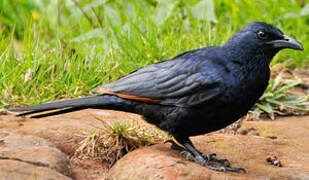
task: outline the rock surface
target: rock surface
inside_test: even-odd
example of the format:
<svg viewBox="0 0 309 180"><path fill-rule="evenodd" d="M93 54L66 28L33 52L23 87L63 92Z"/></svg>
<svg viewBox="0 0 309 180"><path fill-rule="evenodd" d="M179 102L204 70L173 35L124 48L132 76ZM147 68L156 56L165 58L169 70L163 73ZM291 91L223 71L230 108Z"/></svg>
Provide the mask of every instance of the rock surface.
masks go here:
<svg viewBox="0 0 309 180"><path fill-rule="evenodd" d="M72 174L70 168L70 164L68 159L66 155L58 149L50 142L41 138L35 136L27 135L9 134L11 135L1 138L0 147L0 177L6 179L43 179L49 177L52 179L71 179L69 178Z"/></svg>
<svg viewBox="0 0 309 180"><path fill-rule="evenodd" d="M86 109L88 110L83 110L66 114L37 119L26 117L15 117L11 115L0 116L0 136L7 133L14 132L20 134L29 134L45 138L51 141L57 145L57 141L61 145L79 137L84 133L89 133L90 130L104 125L101 120L108 121L123 121L136 120L144 122L139 115L134 115L136 114L115 111L107 110L102 110Z"/></svg>
<svg viewBox="0 0 309 180"><path fill-rule="evenodd" d="M104 124L100 121L129 121L136 120L146 124L138 115L129 113L106 110L96 110L90 109L61 115L38 119L34 119L22 117L15 117L12 115L0 115L0 156L2 152L7 156L13 157L15 156L19 158L23 157L23 160L29 160L30 157L25 157L24 155L32 152L25 150L20 150L20 147L28 147L36 144L40 144L45 147L33 147L31 151L35 150L37 155L42 157L38 162L44 164L48 162L57 163L63 162L62 167L60 165L56 166L50 165L49 167L54 169L66 175L68 174L67 161L64 161L60 158L50 159L48 156L52 154L58 154L59 149L64 152L69 156L73 156L75 150L79 145L84 135L90 133L88 132L97 127L102 127ZM106 179L108 172L108 166L97 160L85 160L75 159L69 162L71 167L71 176L78 180ZM1 146L6 138L14 139L13 134L21 134L22 136L16 136L14 140L6 140L6 146L12 146L11 152L2 150L3 146ZM35 140L28 140L24 142L23 136L31 135ZM32 161L37 162L38 158L36 156ZM12 175L12 179L24 179L22 178L15 178ZM45 150L46 151L50 152L44 155ZM20 173L17 169L15 173ZM34 178L25 178L29 180ZM13 136L7 136L11 134ZM48 139L49 141L43 140Z"/></svg>
<svg viewBox="0 0 309 180"><path fill-rule="evenodd" d="M192 138L193 142L199 150L208 153L215 152L219 158L229 158L232 167L243 167L249 172L246 174L242 174L227 172L215 172L192 162L186 160L182 157L174 150L170 150L169 145L157 145L150 147L145 147L129 153L115 164L110 171L109 179L113 180L130 179L226 179L298 179L309 180L309 117L302 117L300 118L294 118L292 122L289 118L278 121L245 122L241 128L255 129L259 132L260 136L249 136L221 134L209 134ZM271 155L277 156L283 165L283 167L278 167L271 165L266 162L266 158Z"/></svg>
<svg viewBox="0 0 309 180"><path fill-rule="evenodd" d="M128 154L114 165L107 176L109 168L98 160L85 160L75 159L70 161L73 177L78 180L102 179L111 179L232 179L309 179L309 116L306 117L287 117L272 121L245 121L241 128L247 132L255 132L247 136L222 134L214 133L192 138L198 149L206 153L215 152L219 158L229 158L233 167L244 167L249 172L245 174L215 172L192 162L186 160L175 151L171 150L168 144L142 148ZM62 153L58 150L50 150L56 147L71 157L80 142L82 135L97 127L102 127L102 121L128 121L133 120L144 122L138 115L122 112L103 110L94 110L90 109L41 119L17 118L11 115L0 115L0 156L5 155L6 159L0 159L0 177L6 179L40 179L70 179L71 176L64 176L69 172L67 168L67 161L63 159L52 159L40 152L40 148L47 150L48 154L53 154L57 156ZM282 168L272 166L266 162L266 158L271 155L276 155L283 164ZM31 152L26 150L20 151L22 147L35 150L36 154L35 158L25 157ZM23 139L26 135L39 136L27 140ZM8 147L12 147L12 151L2 150ZM50 165L58 162L63 165ZM13 160L14 156L22 161ZM39 166L42 164L48 164L48 166ZM41 138L49 139L47 141Z"/></svg>
<svg viewBox="0 0 309 180"><path fill-rule="evenodd" d="M29 180L33 179L38 180L47 180L45 179L52 180L70 180L72 179L59 173L49 168L45 167L36 166L28 163L16 161L17 160L0 160L0 179L7 180Z"/></svg>

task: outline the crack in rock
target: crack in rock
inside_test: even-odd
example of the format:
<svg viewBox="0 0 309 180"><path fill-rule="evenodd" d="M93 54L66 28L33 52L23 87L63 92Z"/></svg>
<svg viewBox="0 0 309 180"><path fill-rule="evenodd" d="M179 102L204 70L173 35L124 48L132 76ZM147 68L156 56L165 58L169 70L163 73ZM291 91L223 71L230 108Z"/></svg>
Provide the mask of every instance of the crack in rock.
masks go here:
<svg viewBox="0 0 309 180"><path fill-rule="evenodd" d="M0 156L0 160L13 160L22 162L37 166L42 167L46 167L51 169L54 170L53 168L52 168L47 164L39 162L35 162L23 160L18 158L4 157Z"/></svg>

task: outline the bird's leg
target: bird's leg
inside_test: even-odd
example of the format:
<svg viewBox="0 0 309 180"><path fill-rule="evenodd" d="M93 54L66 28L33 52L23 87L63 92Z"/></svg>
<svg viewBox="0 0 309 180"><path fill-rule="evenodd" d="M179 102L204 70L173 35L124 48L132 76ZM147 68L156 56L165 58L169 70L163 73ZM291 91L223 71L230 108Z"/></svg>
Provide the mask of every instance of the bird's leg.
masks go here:
<svg viewBox="0 0 309 180"><path fill-rule="evenodd" d="M172 148L176 149L177 150L184 149L185 151L185 153L181 153L186 155L187 159L193 161L202 165L213 170L220 171L225 171L238 172L242 172L240 171L246 172L244 168L233 168L228 166L212 164L209 158L211 159L215 154L211 154L208 156L203 156L201 152L200 152L195 148L190 140L191 139L188 139L184 141L178 141L185 147L182 147L178 145L174 142L173 144L172 142ZM170 140L169 142L171 142Z"/></svg>
<svg viewBox="0 0 309 180"><path fill-rule="evenodd" d="M194 157L194 155L189 151L183 147L176 144L173 140L169 140L165 142L167 143L168 142L172 144L171 148L175 150L180 151L180 154L185 156L188 160L192 160ZM205 159L207 159L207 161L213 161L221 164L225 166L230 166L230 164L228 160L226 159L220 159L215 157L216 155L215 153L207 154L201 153L201 152L197 150L202 156Z"/></svg>
<svg viewBox="0 0 309 180"><path fill-rule="evenodd" d="M168 140L164 143L166 143L168 142L172 144L171 148L175 150L180 151L180 154L185 156L187 160L192 160L194 157L192 153L172 140ZM220 159L215 157L216 155L215 153L205 154L197 150L202 156L203 158L209 160L207 161L211 161L219 163L222 165L229 167L230 166L230 162L226 159Z"/></svg>
<svg viewBox="0 0 309 180"><path fill-rule="evenodd" d="M192 153L187 150L183 147L177 144L175 141L171 140L167 140L167 141L164 142L167 143L171 143L172 145L171 144L171 149L179 151L181 155L185 156L187 160L189 160L193 161L194 159L194 157Z"/></svg>
<svg viewBox="0 0 309 180"><path fill-rule="evenodd" d="M183 144L186 149L191 152L194 156L194 162L196 162L209 168L213 170L220 171L225 171L238 172L242 172L240 171L246 172L244 168L234 168L227 166L221 165L217 165L210 163L210 162L207 157L206 160L199 151L195 148L190 140L191 139L187 139Z"/></svg>
<svg viewBox="0 0 309 180"><path fill-rule="evenodd" d="M193 146L192 142L188 139L183 143L183 144L186 149L191 152L194 156L194 162L198 163L209 168L213 170L220 171L225 171L238 172L242 172L240 171L246 172L245 169L241 168L233 168L228 166L220 165L216 165L209 162L208 158L204 158L200 152ZM211 156L213 156L212 154Z"/></svg>
<svg viewBox="0 0 309 180"><path fill-rule="evenodd" d="M217 155L214 153L207 154L201 153L201 154L203 157L204 158L208 159L208 161L211 161L219 163L224 166L229 167L230 167L230 163L228 159L222 159L214 157Z"/></svg>

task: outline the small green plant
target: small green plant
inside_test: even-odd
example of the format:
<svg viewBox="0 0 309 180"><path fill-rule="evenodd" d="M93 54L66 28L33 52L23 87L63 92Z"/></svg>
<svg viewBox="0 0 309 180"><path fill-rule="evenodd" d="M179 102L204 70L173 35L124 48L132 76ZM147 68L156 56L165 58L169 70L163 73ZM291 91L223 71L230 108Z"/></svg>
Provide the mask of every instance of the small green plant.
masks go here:
<svg viewBox="0 0 309 180"><path fill-rule="evenodd" d="M298 80L289 84L282 83L282 77L283 73L282 72L275 78L270 80L269 85L263 95L255 105L255 109L253 113L259 117L261 113L264 113L272 119L274 119L276 114L283 115L295 114L304 113L309 113L309 96L303 95L293 95L287 91L298 86L301 82L301 80Z"/></svg>

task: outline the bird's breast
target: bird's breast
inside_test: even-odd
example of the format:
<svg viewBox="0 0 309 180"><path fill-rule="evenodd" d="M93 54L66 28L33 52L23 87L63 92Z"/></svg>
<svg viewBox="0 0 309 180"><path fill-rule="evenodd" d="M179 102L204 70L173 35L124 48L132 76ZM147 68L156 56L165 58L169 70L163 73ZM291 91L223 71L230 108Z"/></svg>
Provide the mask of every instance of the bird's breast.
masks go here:
<svg viewBox="0 0 309 180"><path fill-rule="evenodd" d="M262 95L266 88L268 84L269 78L269 71L265 70L264 72L258 71L254 72L254 71L246 73L242 73L242 75L240 76L234 76L228 81L226 81L230 83L227 83L225 92L225 97L227 101L226 103L231 105L232 108L237 108L241 110L249 110L256 102Z"/></svg>

